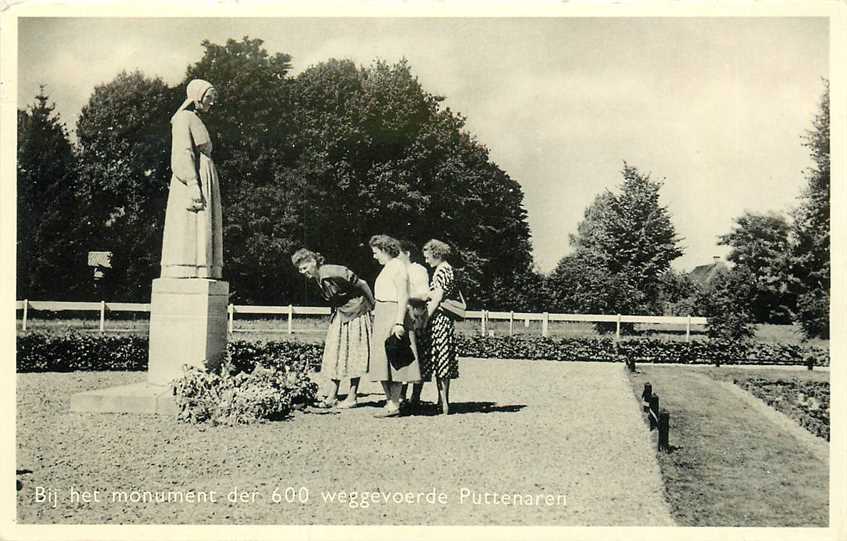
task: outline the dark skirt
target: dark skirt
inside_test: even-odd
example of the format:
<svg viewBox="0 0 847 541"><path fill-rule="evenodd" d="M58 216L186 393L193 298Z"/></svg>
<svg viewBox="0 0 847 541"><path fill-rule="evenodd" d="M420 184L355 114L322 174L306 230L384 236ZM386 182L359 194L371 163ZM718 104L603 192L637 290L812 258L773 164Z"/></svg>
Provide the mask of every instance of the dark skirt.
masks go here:
<svg viewBox="0 0 847 541"><path fill-rule="evenodd" d="M459 370L454 325L453 321L439 308L429 320L426 332L420 334L419 345L422 354L421 373L423 381L430 381L433 375L441 379L455 379L459 377Z"/></svg>

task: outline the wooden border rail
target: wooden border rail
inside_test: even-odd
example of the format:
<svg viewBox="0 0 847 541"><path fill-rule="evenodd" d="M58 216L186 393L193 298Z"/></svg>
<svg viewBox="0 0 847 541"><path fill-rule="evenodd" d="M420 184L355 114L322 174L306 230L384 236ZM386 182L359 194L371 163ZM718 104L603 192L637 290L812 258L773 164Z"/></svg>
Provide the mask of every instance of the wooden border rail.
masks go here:
<svg viewBox="0 0 847 541"><path fill-rule="evenodd" d="M470 320L479 319L481 334L486 337L489 333L489 321L500 320L509 322L509 336L513 335L515 321L523 321L526 328L532 321L542 321L542 336L549 337L549 322L561 322L616 323L616 338L620 340L620 328L622 323L686 325L686 341L690 340L691 325L706 325L707 319L702 317L680 316L642 316L626 315L580 314L505 312L495 312L484 310L467 310L465 318ZM150 304L99 301L95 302L35 301L25 299L16 303L16 310L23 310L21 330L27 331L27 322L30 310L59 311L99 311L100 323L99 332L105 332L106 312L150 312ZM287 334L294 334L293 321L296 315L315 316L326 316L330 314L329 307L271 306L230 305L228 307L228 328L230 333L240 332L234 324L236 314L262 315L287 315ZM279 332L252 330L248 332Z"/></svg>
<svg viewBox="0 0 847 541"><path fill-rule="evenodd" d="M653 393L651 384L646 381L642 393L642 408L647 414L651 431L658 428L658 436L657 451L669 451L669 420L670 416L667 411L659 408L659 395Z"/></svg>
<svg viewBox="0 0 847 541"><path fill-rule="evenodd" d="M686 325L686 341L690 340L691 325L704 325L708 322L706 317L678 316L666 316L585 314L538 313L506 312L491 312L486 310L466 311L466 319L480 319L482 335L487 335L487 324L489 320L508 320L510 333L512 336L514 320L523 320L528 328L530 321L542 321L542 336L549 337L549 322L586 322L595 323L599 322L616 323L616 338L620 339L621 323L663 324Z"/></svg>

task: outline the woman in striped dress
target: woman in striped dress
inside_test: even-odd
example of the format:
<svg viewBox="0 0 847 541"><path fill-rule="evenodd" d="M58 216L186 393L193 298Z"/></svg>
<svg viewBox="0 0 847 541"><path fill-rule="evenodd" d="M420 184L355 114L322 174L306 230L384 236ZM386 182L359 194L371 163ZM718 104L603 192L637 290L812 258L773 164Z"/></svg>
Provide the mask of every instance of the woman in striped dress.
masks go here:
<svg viewBox="0 0 847 541"><path fill-rule="evenodd" d="M332 307L330 323L325 342L321 368L321 373L331 380L333 387L321 405L325 407L351 408L357 406L357 394L360 378L368 371L373 335L371 311L374 305L374 296L368 284L345 266L324 264L323 255L301 248L291 258L300 273L316 281L322 296ZM350 390L344 402L337 402L340 379L350 379Z"/></svg>
<svg viewBox="0 0 847 541"><path fill-rule="evenodd" d="M427 242L423 248L424 259L434 270L431 282L428 309L429 318L422 346L423 352L422 381L428 381L435 375L443 414L449 414L449 396L450 380L458 378L459 373L453 322L440 306L441 302L454 296L456 286L452 267L447 261L451 253L450 247L445 243L434 239Z"/></svg>

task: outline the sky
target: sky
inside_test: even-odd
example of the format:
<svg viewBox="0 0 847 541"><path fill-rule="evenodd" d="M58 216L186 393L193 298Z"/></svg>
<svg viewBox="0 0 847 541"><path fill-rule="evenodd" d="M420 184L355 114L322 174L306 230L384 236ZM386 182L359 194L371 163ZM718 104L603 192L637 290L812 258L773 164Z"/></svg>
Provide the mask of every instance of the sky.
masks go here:
<svg viewBox="0 0 847 541"><path fill-rule="evenodd" d="M467 117L467 130L489 149L491 159L523 187L536 264L546 273L570 250L569 239L595 196L606 190L618 190L624 161L663 183L660 202L668 208L686 254L673 263L674 269L687 271L729 251L717 243L717 236L730 231L734 220L744 212L788 211L805 185L803 170L812 165L802 137L812 124L829 70L829 28L827 18L797 17L735 18L553 17L547 18L219 18L213 19L21 18L18 30L18 108L31 104L42 83L70 131L96 85L111 81L121 70L139 70L175 86L183 80L187 66L201 59L203 39L222 44L229 38L261 38L268 52L291 54L294 74L330 58L348 58L363 66L379 58L393 63L405 57L426 91L447 97L443 104Z"/></svg>

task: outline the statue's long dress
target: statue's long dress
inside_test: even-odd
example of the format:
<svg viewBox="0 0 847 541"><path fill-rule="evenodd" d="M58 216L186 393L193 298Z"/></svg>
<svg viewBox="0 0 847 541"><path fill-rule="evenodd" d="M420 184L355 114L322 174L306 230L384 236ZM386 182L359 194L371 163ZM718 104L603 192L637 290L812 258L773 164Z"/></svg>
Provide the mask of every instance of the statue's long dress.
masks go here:
<svg viewBox="0 0 847 541"><path fill-rule="evenodd" d="M199 278L220 279L222 275L222 215L218 175L211 157L212 145L208 131L198 116L192 111L182 110L172 118L172 145L171 164L173 175L171 180L165 220L161 266L161 278ZM191 204L191 186L199 181L205 204L205 209L196 212L187 209Z"/></svg>

